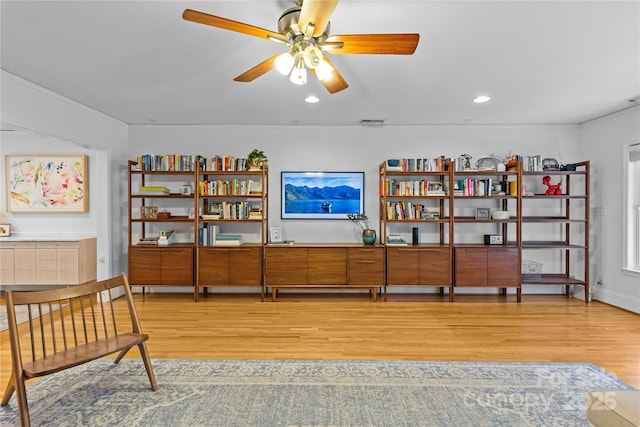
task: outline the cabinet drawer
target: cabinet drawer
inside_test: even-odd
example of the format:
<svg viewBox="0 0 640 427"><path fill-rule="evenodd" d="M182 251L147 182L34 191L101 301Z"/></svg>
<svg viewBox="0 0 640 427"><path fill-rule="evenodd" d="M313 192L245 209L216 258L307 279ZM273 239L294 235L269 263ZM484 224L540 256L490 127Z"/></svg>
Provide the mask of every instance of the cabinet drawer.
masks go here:
<svg viewBox="0 0 640 427"><path fill-rule="evenodd" d="M350 260L373 260L380 263L384 262L384 248L380 247L372 248L364 248L349 248L348 252Z"/></svg>
<svg viewBox="0 0 640 427"><path fill-rule="evenodd" d="M206 248L198 248L198 272L199 286L225 286L229 284L229 250L226 248L214 248L208 247Z"/></svg>
<svg viewBox="0 0 640 427"><path fill-rule="evenodd" d="M384 267L383 262L373 259L351 259L349 262L349 285L359 285L384 286Z"/></svg>
<svg viewBox="0 0 640 427"><path fill-rule="evenodd" d="M451 282L451 276L450 251L448 247L446 248L421 248L420 251L420 269L419 267L420 284L425 285L434 285L449 286Z"/></svg>
<svg viewBox="0 0 640 427"><path fill-rule="evenodd" d="M261 286L261 250L259 247L241 248L208 248L198 248L198 268L199 280L198 284L202 286Z"/></svg>
<svg viewBox="0 0 640 427"><path fill-rule="evenodd" d="M307 283L313 285L345 285L347 282L347 250L344 248L309 248L307 258Z"/></svg>
<svg viewBox="0 0 640 427"><path fill-rule="evenodd" d="M519 257L519 248L492 248L488 250L487 280L489 285L515 286L519 284L520 280Z"/></svg>
<svg viewBox="0 0 640 427"><path fill-rule="evenodd" d="M193 286L193 248L163 248L159 250L161 257L161 261L160 265L161 273L161 285L184 286Z"/></svg>
<svg viewBox="0 0 640 427"><path fill-rule="evenodd" d="M78 249L80 246L79 242L75 241L45 241L43 242L36 242L36 248L41 249L47 249L68 248L73 248Z"/></svg>
<svg viewBox="0 0 640 427"><path fill-rule="evenodd" d="M28 249L32 249L36 247L34 242L18 242L4 241L0 241L0 248Z"/></svg>
<svg viewBox="0 0 640 427"><path fill-rule="evenodd" d="M261 248L257 247L249 248L229 248L229 284L232 286L260 286L262 282L262 265Z"/></svg>
<svg viewBox="0 0 640 427"><path fill-rule="evenodd" d="M193 286L193 247L145 248L129 247L129 280L131 284L141 286L165 285L178 286Z"/></svg>
<svg viewBox="0 0 640 427"><path fill-rule="evenodd" d="M306 284L307 276L307 250L303 248L265 248L265 276L266 286L289 285L302 285Z"/></svg>
<svg viewBox="0 0 640 427"><path fill-rule="evenodd" d="M393 286L414 285L419 285L420 249L411 247L396 248L387 247L387 285Z"/></svg>
<svg viewBox="0 0 640 427"><path fill-rule="evenodd" d="M461 286L487 286L487 249L480 247L473 247L471 248L455 248L455 284Z"/></svg>

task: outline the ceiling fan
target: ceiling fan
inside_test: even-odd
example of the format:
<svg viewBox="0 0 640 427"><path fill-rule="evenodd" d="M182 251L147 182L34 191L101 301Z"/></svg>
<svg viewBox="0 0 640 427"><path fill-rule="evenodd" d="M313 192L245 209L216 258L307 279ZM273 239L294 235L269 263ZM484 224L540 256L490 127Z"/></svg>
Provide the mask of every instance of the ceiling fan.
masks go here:
<svg viewBox="0 0 640 427"><path fill-rule="evenodd" d="M247 24L193 10L187 8L183 13L183 19L189 21L250 35L283 44L288 48L287 52L274 55L233 79L239 82L250 82L275 68L285 75L289 74L292 82L296 84L306 84L307 68L316 75L326 89L332 94L347 88L348 84L329 59L326 53L339 54L385 54L410 55L414 53L419 40L419 34L363 34L330 36L330 20L339 0L293 0L296 6L284 11L278 21L278 32L272 31Z"/></svg>

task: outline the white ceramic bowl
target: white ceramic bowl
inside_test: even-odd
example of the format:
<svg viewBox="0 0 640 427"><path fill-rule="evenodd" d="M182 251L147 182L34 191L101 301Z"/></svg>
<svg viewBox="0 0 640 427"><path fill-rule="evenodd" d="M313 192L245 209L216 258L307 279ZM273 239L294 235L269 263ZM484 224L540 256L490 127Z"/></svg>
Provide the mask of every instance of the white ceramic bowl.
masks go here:
<svg viewBox="0 0 640 427"><path fill-rule="evenodd" d="M493 210L492 212L491 210L491 215L492 219L509 219L510 217L510 215L508 211L497 210Z"/></svg>

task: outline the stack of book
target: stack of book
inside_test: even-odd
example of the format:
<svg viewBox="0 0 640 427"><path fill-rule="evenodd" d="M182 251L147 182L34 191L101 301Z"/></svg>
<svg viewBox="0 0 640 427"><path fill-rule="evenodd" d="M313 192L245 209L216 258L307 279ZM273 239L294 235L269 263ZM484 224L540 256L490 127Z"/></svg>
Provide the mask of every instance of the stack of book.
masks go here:
<svg viewBox="0 0 640 427"><path fill-rule="evenodd" d="M170 190L166 187L162 186L140 186L139 189L138 194L141 195L160 196L164 195L168 195L170 194Z"/></svg>
<svg viewBox="0 0 640 427"><path fill-rule="evenodd" d="M386 241L386 245L393 246L407 246L407 243L401 235L397 235L391 234L387 236Z"/></svg>
<svg viewBox="0 0 640 427"><path fill-rule="evenodd" d="M138 245L157 245L158 243L158 237L143 237L138 241Z"/></svg>
<svg viewBox="0 0 640 427"><path fill-rule="evenodd" d="M215 246L241 246L241 236L233 234L216 234Z"/></svg>

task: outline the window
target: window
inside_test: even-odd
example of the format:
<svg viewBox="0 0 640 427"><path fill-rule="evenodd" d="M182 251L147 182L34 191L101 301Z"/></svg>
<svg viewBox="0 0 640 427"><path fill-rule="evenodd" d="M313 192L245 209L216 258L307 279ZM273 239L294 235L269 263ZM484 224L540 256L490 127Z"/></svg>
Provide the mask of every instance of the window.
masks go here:
<svg viewBox="0 0 640 427"><path fill-rule="evenodd" d="M625 246L625 264L623 268L640 273L640 142L636 142L625 145L624 159L626 184L626 189L624 201L625 205L625 234L626 239Z"/></svg>

